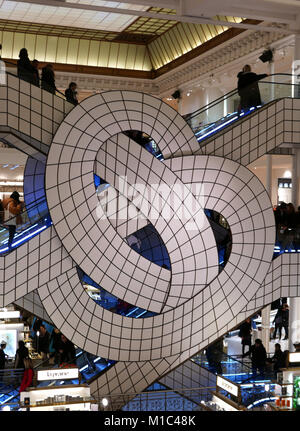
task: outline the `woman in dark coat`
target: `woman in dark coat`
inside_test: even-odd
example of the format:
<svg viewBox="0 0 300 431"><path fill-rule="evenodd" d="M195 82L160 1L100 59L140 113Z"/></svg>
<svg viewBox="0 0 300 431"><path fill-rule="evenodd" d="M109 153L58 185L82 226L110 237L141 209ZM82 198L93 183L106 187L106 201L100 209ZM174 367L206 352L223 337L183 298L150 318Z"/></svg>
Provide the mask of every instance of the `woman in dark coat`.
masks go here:
<svg viewBox="0 0 300 431"><path fill-rule="evenodd" d="M34 68L28 56L28 52L26 48L22 48L20 51L19 55L19 59L17 63L18 77L21 79L30 83L34 83Z"/></svg>
<svg viewBox="0 0 300 431"><path fill-rule="evenodd" d="M23 341L19 341L19 347L16 352L15 363L15 368L20 369L25 369L25 366L24 359L28 357L29 356L29 352Z"/></svg>
<svg viewBox="0 0 300 431"><path fill-rule="evenodd" d="M41 83L41 88L53 94L55 94L56 90L55 81L55 77L52 64L47 64L46 66L42 68Z"/></svg>
<svg viewBox="0 0 300 431"><path fill-rule="evenodd" d="M242 71L237 75L238 79L238 91L240 98L240 109L245 110L262 104L258 85L258 80L262 79L268 76L267 74L261 74L259 75L251 72L251 68L249 65L245 65Z"/></svg>

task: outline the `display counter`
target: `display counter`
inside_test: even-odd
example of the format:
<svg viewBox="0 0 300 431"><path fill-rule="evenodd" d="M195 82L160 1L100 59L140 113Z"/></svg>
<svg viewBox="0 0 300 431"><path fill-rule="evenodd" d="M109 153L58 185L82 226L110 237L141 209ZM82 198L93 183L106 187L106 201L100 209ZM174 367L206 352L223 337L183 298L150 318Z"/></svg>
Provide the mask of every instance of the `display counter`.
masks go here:
<svg viewBox="0 0 300 431"><path fill-rule="evenodd" d="M275 394L276 398L274 403L269 403L270 408L273 410L300 410L300 367L295 367L283 370L277 374L277 381L273 383L275 383Z"/></svg>
<svg viewBox="0 0 300 431"><path fill-rule="evenodd" d="M56 411L61 410L68 411L66 410L75 411L85 411L96 410L97 405L95 400L90 396L90 387L87 385L66 385L64 386L50 386L38 388L29 388L20 394L20 403L21 411L31 410L32 411Z"/></svg>

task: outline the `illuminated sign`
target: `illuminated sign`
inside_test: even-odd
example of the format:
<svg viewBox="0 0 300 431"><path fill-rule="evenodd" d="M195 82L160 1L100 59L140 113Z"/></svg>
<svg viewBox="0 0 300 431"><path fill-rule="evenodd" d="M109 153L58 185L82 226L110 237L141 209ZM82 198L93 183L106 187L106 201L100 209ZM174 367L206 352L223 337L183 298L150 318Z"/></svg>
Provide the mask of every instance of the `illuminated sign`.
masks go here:
<svg viewBox="0 0 300 431"><path fill-rule="evenodd" d="M20 312L18 311L4 311L0 310L0 319L4 319L19 318L20 316Z"/></svg>
<svg viewBox="0 0 300 431"><path fill-rule="evenodd" d="M217 386L231 394L232 394L237 397L238 397L239 387L231 382L219 376L217 376Z"/></svg>
<svg viewBox="0 0 300 431"><path fill-rule="evenodd" d="M37 380L40 381L56 380L69 379L77 379L79 375L79 371L78 368L72 368L68 369L55 369L38 371L37 376Z"/></svg>
<svg viewBox="0 0 300 431"><path fill-rule="evenodd" d="M289 353L289 362L293 363L297 363L300 362L300 352L295 352L293 353Z"/></svg>

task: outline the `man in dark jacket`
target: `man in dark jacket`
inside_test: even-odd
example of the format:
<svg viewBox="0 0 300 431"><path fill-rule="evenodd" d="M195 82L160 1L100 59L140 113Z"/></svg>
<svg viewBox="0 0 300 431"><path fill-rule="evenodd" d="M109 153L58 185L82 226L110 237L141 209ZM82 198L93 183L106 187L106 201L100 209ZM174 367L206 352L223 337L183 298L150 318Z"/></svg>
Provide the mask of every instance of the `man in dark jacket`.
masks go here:
<svg viewBox="0 0 300 431"><path fill-rule="evenodd" d="M74 344L69 340L62 334L61 335L61 341L60 348L59 353L60 351L60 365L64 363L69 364L76 364L76 353Z"/></svg>
<svg viewBox="0 0 300 431"><path fill-rule="evenodd" d="M282 314L281 312L282 320L282 327L284 328L285 332L285 336L284 340L286 340L288 339L288 335L289 317L289 308L287 303L284 303L282 309Z"/></svg>
<svg viewBox="0 0 300 431"><path fill-rule="evenodd" d="M40 81L39 72L38 68L39 64L38 60L34 59L32 62L33 68L34 68L33 75L33 84L38 87L40 87Z"/></svg>
<svg viewBox="0 0 300 431"><path fill-rule="evenodd" d="M262 79L268 76L267 74L262 74L258 75L252 72L251 73L251 68L249 65L245 65L242 71L237 75L238 79L238 91L240 98L240 110L246 110L252 107L255 107L262 104L258 85L258 80Z"/></svg>
<svg viewBox="0 0 300 431"><path fill-rule="evenodd" d="M239 337L241 337L242 349L242 355L243 357L246 356L245 351L245 346L248 346L248 355L250 350L251 344L251 330L252 332L251 318L247 318L245 322L240 326L239 331Z"/></svg>
<svg viewBox="0 0 300 431"><path fill-rule="evenodd" d="M41 84L41 88L53 94L55 94L56 93L55 78L54 72L52 64L47 64L46 66L42 68Z"/></svg>
<svg viewBox="0 0 300 431"><path fill-rule="evenodd" d="M71 103L75 105L79 104L78 103L77 97L77 93L76 88L77 90L77 85L75 82L71 82L69 85L68 89L65 90L65 92L66 100Z"/></svg>
<svg viewBox="0 0 300 431"><path fill-rule="evenodd" d="M279 370L286 367L286 358L285 354L281 349L281 345L278 343L276 343L275 346L275 351L274 355L271 359L274 365L274 370L275 376Z"/></svg>
<svg viewBox="0 0 300 431"><path fill-rule="evenodd" d="M255 339L255 344L251 346L250 353L252 364L252 369L253 377L257 377L257 368L262 377L264 376L266 364L267 356L265 348L262 343L263 342L259 339Z"/></svg>

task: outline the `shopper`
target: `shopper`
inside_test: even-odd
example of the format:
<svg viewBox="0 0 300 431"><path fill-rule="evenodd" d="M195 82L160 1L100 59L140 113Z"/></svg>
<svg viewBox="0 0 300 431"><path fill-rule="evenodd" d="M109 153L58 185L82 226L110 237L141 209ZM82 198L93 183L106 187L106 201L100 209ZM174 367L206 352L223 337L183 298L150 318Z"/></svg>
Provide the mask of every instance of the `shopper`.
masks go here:
<svg viewBox="0 0 300 431"><path fill-rule="evenodd" d="M256 107L262 104L258 84L258 80L262 79L268 76L267 74L262 74L258 75L252 72L250 65L245 65L242 70L242 71L238 73L237 78L238 76L238 91L240 98L240 110L246 110L252 107Z"/></svg>
<svg viewBox="0 0 300 431"><path fill-rule="evenodd" d="M40 87L40 80L38 66L39 68L39 61L35 59L32 61L32 65L34 69L33 74L33 84L38 87Z"/></svg>
<svg viewBox="0 0 300 431"><path fill-rule="evenodd" d="M49 345L50 358L49 363L52 364L58 364L59 362L59 358L60 354L59 351L61 347L61 333L58 328L54 328L50 337L50 347Z"/></svg>
<svg viewBox="0 0 300 431"><path fill-rule="evenodd" d="M76 365L76 355L75 348L74 344L70 341L62 334L61 335L61 343L59 353L60 351L60 366L62 366L65 364L71 364Z"/></svg>
<svg viewBox="0 0 300 431"><path fill-rule="evenodd" d="M267 356L265 348L262 343L261 339L255 339L255 344L251 346L250 353L252 364L252 369L253 377L257 377L257 371L258 369L260 375L263 377L265 373L265 371Z"/></svg>
<svg viewBox="0 0 300 431"><path fill-rule="evenodd" d="M6 342L4 341L2 341L0 345L0 381L4 380L3 379L3 371L1 370L4 370L7 356L4 351L6 347Z"/></svg>
<svg viewBox="0 0 300 431"><path fill-rule="evenodd" d="M77 90L77 85L75 82L71 82L69 85L68 89L65 90L65 92L66 100L71 103L75 105L76 105L79 103L77 97L77 93L76 88Z"/></svg>
<svg viewBox="0 0 300 431"><path fill-rule="evenodd" d="M278 343L276 343L275 346L275 352L272 358L271 359L274 365L274 371L275 375L279 372L281 368L285 368L286 366L286 357L285 353L281 350L281 345Z"/></svg>
<svg viewBox="0 0 300 431"><path fill-rule="evenodd" d="M4 220L4 209L2 200L0 198L0 224L2 224Z"/></svg>
<svg viewBox="0 0 300 431"><path fill-rule="evenodd" d="M38 352L42 355L42 360L45 361L46 361L48 357L50 340L50 336L44 325L42 325L44 324L40 325L38 338L37 343L38 344L37 347Z"/></svg>
<svg viewBox="0 0 300 431"><path fill-rule="evenodd" d="M273 336L273 339L276 339L277 337L277 330L279 334L279 339L281 339L282 327L282 306L280 305L278 305L278 309L274 319L273 322L275 325Z"/></svg>
<svg viewBox="0 0 300 431"><path fill-rule="evenodd" d="M30 83L34 83L34 68L28 56L28 52L26 48L22 48L20 51L19 55L19 59L17 63L17 69L18 77L21 79Z"/></svg>
<svg viewBox="0 0 300 431"><path fill-rule="evenodd" d="M46 66L42 68L41 84L41 88L53 94L55 94L56 90L55 81L55 76L52 64L47 64Z"/></svg>
<svg viewBox="0 0 300 431"><path fill-rule="evenodd" d="M242 351L242 355L244 358L245 354L245 346L248 346L248 354L247 352L248 355L251 347L251 335L252 329L251 322L251 318L247 318L245 322L240 326L239 331L239 337L241 337Z"/></svg>
<svg viewBox="0 0 300 431"><path fill-rule="evenodd" d="M23 376L19 390L19 392L22 392L32 385L34 375L33 364L31 358L27 357L28 358L24 358L24 364L25 368Z"/></svg>
<svg viewBox="0 0 300 431"><path fill-rule="evenodd" d="M23 204L20 200L20 196L18 192L14 191L10 196L10 198L3 201L3 205L4 209L8 210L8 220L4 221L6 227L7 226L9 230L9 234L8 247L10 251L16 231L16 226L22 224L22 218L21 213L23 208Z"/></svg>
<svg viewBox="0 0 300 431"><path fill-rule="evenodd" d="M288 339L288 335L289 317L289 308L287 303L284 303L282 309L282 314L281 312L282 320L282 327L284 328L285 332L285 336L284 340L286 340ZM281 338L281 333L280 336Z"/></svg>
<svg viewBox="0 0 300 431"><path fill-rule="evenodd" d="M18 344L19 346L19 347L16 352L15 361L15 368L20 369L24 369L25 367L24 363L24 359L28 357L29 356L29 352L27 347L25 345L24 341L20 340Z"/></svg>
<svg viewBox="0 0 300 431"><path fill-rule="evenodd" d="M207 347L206 351L206 355L211 372L222 375L222 368L221 361L223 357L223 337Z"/></svg>

